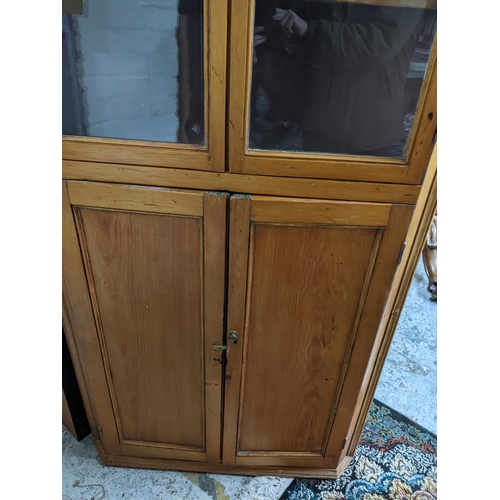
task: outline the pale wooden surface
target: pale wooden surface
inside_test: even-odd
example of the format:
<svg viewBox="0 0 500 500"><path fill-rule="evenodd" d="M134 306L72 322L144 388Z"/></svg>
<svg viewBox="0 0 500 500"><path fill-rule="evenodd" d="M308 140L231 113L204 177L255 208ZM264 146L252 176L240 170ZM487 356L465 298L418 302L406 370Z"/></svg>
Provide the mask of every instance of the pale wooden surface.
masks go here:
<svg viewBox="0 0 500 500"><path fill-rule="evenodd" d="M436 142L422 188L422 194L415 208L406 238L407 246L398 269L380 322L378 334L370 360L367 366L366 373L362 388L359 393L355 412L356 416L351 423L348 435L349 442L348 453L353 454L364 425L391 343L418 262L437 203L437 144Z"/></svg>
<svg viewBox="0 0 500 500"><path fill-rule="evenodd" d="M226 82L227 52L227 32L228 4L227 0L211 0L204 3L206 26L204 47L209 47L205 52L205 67L208 72L208 85L205 85L205 100L207 107L205 114L207 118L206 130L208 131L208 140L210 171L223 172L226 168L226 96L227 80Z"/></svg>
<svg viewBox="0 0 500 500"><path fill-rule="evenodd" d="M367 366L377 334L379 319L381 318L397 267L397 263L414 208L412 206L394 205L391 210L390 216L381 241L367 294L365 303L358 327L358 332L353 346L347 371L332 429L330 440L327 447L327 454L329 458L324 465L335 467L342 458L342 443L347 434L355 409L357 399L366 371Z"/></svg>
<svg viewBox="0 0 500 500"><path fill-rule="evenodd" d="M256 224L252 233L253 241L251 285L247 289L248 299L244 340L246 349L244 381L241 390L239 441L238 452L268 451L299 452L322 455L335 396L340 388L342 368L376 234L376 229L357 229L330 227L309 227Z"/></svg>
<svg viewBox="0 0 500 500"><path fill-rule="evenodd" d="M105 348L104 359L109 368L110 377L108 381L115 404L115 410L122 441L180 445L203 451L204 447L204 417L202 345L201 277L201 224L198 218L163 216L97 210L81 209L79 213L82 221L80 239L89 256L87 275L95 287L95 313Z"/></svg>
<svg viewBox="0 0 500 500"><path fill-rule="evenodd" d="M403 183L407 175L408 167L404 160L367 157L336 155L331 155L319 153L292 153L271 151L268 152L249 150L240 159L241 166L237 171L241 173L256 175L264 175L324 179L358 180L393 183ZM236 168L231 168L231 172L236 172Z"/></svg>
<svg viewBox="0 0 500 500"><path fill-rule="evenodd" d="M342 224L356 226L384 226L387 222L391 206L387 204L362 203L346 203L330 201L308 200L288 198L266 197L252 196L251 221L256 222L303 223L310 224Z"/></svg>
<svg viewBox="0 0 500 500"><path fill-rule="evenodd" d="M65 182L62 182L62 258L64 302L67 313L65 328L72 358L79 361L75 364L75 369L84 401L89 402L90 408L86 408L93 435L96 439L100 439L107 452L113 454L121 453L111 400L107 387L107 380L88 287L79 241Z"/></svg>
<svg viewBox="0 0 500 500"><path fill-rule="evenodd" d="M196 216L201 216L203 212L203 196L201 192L179 191L138 186L69 181L67 184L70 203L75 206L82 206L123 210Z"/></svg>
<svg viewBox="0 0 500 500"><path fill-rule="evenodd" d="M228 157L229 171L236 173L242 173L242 165L241 158L247 148L246 127L248 120L248 102L251 80L251 60L249 46L254 38L250 33L250 25L253 14L253 3L246 0L240 1L230 0L230 48L231 60L229 77L228 122Z"/></svg>
<svg viewBox="0 0 500 500"><path fill-rule="evenodd" d="M342 204L331 203L333 219L318 221L313 209L309 214L303 208L308 205L314 209L326 205L317 201L240 196L231 197L230 230L228 328L239 333L238 343L229 347L225 396L224 461L226 465L336 468L340 464L343 441L337 431L354 407L348 407L349 394L345 394L345 385L355 385L363 376L363 367L350 355L354 345L363 346L375 334L377 324L364 317L371 318L389 291L397 260L396 245L400 245L412 208L382 205L376 208L362 203L349 205L349 216L335 220L335 209L344 209ZM254 211L253 204L279 204L281 208L263 222L253 219L266 211ZM351 225L349 219L358 216L364 221L362 226ZM385 238L395 230L395 238ZM366 214L376 214L371 220Z"/></svg>
<svg viewBox="0 0 500 500"><path fill-rule="evenodd" d="M74 160L132 164L200 170L210 170L210 165L209 153L202 146L183 145L143 141L133 141L129 140L65 136L62 142L62 158L70 160Z"/></svg>
<svg viewBox="0 0 500 500"><path fill-rule="evenodd" d="M122 455L109 455L105 453L99 441L95 442L101 459L105 465L125 467L192 472L222 474L247 475L261 475L285 477L300 477L309 478L313 477L334 479L338 478L348 464L349 464L350 458L343 459L338 468L332 468L324 469L301 467L261 466L240 466L187 461L155 458L134 457Z"/></svg>
<svg viewBox="0 0 500 500"><path fill-rule="evenodd" d="M410 271L406 254L399 269L395 266L416 202L424 214L433 202L428 183L419 187L429 159L436 122L436 61L434 48L411 136L413 142L406 161L307 154L246 152L247 99L250 86L249 30L253 22L253 2L233 0L231 4L231 89L226 86L226 51L227 1L205 2L205 110L207 147L108 139L65 137L63 146L63 252L63 286L70 345L94 437L104 463L127 466L244 474L271 474L298 477L336 477L347 464L354 450L380 368ZM161 357L165 317L175 327L171 345L180 357ZM138 284L116 301L102 296L107 287L125 287L125 281ZM342 256L343 273L327 267L329 247ZM169 297L161 303L153 297L154 316L143 311L145 296ZM211 344L229 344L227 368L223 379L224 354L211 348ZM228 194L203 193L207 190L246 194L231 197L229 227L226 213ZM305 402L302 412L286 411L289 399ZM267 392L275 397L289 396L269 410ZM226 341L231 329L241 334L237 345ZM168 411L170 426L161 427L162 412ZM188 295L181 301L165 283ZM126 354L130 344L135 346L130 368ZM229 93L229 119L225 122L226 89ZM322 307L312 307L326 296L333 299ZM297 289L305 300L292 302ZM401 4L412 0L374 0ZM409 239L422 231L410 227ZM147 417L133 406L137 400ZM331 284L337 279L343 283L338 289ZM153 264L159 276L150 276ZM225 293L228 299L226 316L224 308ZM147 396L154 393L155 406ZM161 364L168 358L168 371Z"/></svg>
<svg viewBox="0 0 500 500"><path fill-rule="evenodd" d="M103 351L91 359L80 355L88 378L98 394L90 397L96 402L97 433L108 453L139 457L217 462L220 458L222 366L215 358L210 344L223 342L225 272L226 194L150 189L140 187L69 182L72 202L79 202L74 208L79 243L84 257L74 255L74 263L88 282L89 290L75 287L76 281L67 273L71 285L68 295L72 304L85 299L90 310L83 327L93 332L86 342L88 350ZM67 232L77 238L71 214L70 197L66 196ZM147 213L154 193L154 208L166 213ZM117 203L125 198L125 206L117 207Z"/></svg>
<svg viewBox="0 0 500 500"><path fill-rule="evenodd" d="M421 187L409 185L346 181L302 179L266 176L252 176L227 173L215 173L120 164L120 165L64 160L62 163L63 177L67 179L84 180L103 182L114 182L126 184L157 186L163 186L171 188L202 189L226 191L235 193L323 199L353 201L381 202L415 204Z"/></svg>
<svg viewBox="0 0 500 500"><path fill-rule="evenodd" d="M432 141L437 127L437 57L436 53L437 41L435 39L433 53L434 56L433 65L429 65L428 74L429 83L427 93L420 98L423 102L423 106L420 119L415 128L415 139L411 148L409 148L409 162L410 168L405 182L408 184L421 184L429 162L433 149L434 145Z"/></svg>
<svg viewBox="0 0 500 500"><path fill-rule="evenodd" d="M228 251L229 252L227 310L227 332L232 331L238 332L240 339L236 344L232 344L228 353L228 361L225 372L224 412L224 432L222 462L226 465L234 465L236 456L238 423L239 391L241 380L241 372L243 353L242 347L244 343L240 332L244 332L245 320L246 287L248 266L249 242L250 196L231 196L230 203L229 234Z"/></svg>
<svg viewBox="0 0 500 500"><path fill-rule="evenodd" d="M203 307L204 323L205 400L206 436L206 461L213 463L220 462L222 422L222 391L224 386L222 366L222 356L217 356L217 352L212 349L212 344L224 344L226 273L227 223L227 216L228 194L204 193L204 246L203 250L204 266L203 278L204 282L204 302Z"/></svg>

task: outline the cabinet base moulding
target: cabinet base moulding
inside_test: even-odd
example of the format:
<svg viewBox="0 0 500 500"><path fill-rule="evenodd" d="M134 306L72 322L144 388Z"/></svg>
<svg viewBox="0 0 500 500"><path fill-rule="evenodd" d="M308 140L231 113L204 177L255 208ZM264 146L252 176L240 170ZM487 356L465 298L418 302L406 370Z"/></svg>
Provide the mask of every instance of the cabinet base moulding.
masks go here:
<svg viewBox="0 0 500 500"><path fill-rule="evenodd" d="M187 472L243 475L262 476L272 476L296 478L312 478L337 479L351 461L352 457L345 457L336 469L327 469L284 467L244 467L228 465L221 463L205 463L176 460L169 460L154 458L142 458L119 455L110 455L105 452L100 442L96 439L95 444L99 454L100 458L104 465L122 467Z"/></svg>

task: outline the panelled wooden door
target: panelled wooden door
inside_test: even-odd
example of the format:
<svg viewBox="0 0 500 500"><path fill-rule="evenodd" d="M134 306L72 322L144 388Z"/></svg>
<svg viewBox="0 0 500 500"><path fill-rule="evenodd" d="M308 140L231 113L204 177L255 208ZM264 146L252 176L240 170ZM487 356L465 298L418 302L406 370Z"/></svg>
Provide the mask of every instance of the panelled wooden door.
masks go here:
<svg viewBox="0 0 500 500"><path fill-rule="evenodd" d="M346 436L386 298L390 288L413 209L404 205L341 202L235 195L230 200L229 286L228 293L228 332L232 331L236 343L228 342L225 395L223 462L239 466L257 466L338 467Z"/></svg>
<svg viewBox="0 0 500 500"><path fill-rule="evenodd" d="M71 312L72 328L79 333L75 339L104 450L107 454L218 462L220 457L222 364L211 345L222 343L224 310L227 194L69 181L63 183L63 264L65 301Z"/></svg>

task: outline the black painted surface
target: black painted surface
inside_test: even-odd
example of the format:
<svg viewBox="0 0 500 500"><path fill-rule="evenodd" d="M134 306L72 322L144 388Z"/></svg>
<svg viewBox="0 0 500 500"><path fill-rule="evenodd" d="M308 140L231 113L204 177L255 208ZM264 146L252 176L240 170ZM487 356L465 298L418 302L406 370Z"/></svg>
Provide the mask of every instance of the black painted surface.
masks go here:
<svg viewBox="0 0 500 500"><path fill-rule="evenodd" d="M62 385L70 412L75 430L79 441L86 437L90 433L90 429L83 402L72 360L63 329L62 334Z"/></svg>

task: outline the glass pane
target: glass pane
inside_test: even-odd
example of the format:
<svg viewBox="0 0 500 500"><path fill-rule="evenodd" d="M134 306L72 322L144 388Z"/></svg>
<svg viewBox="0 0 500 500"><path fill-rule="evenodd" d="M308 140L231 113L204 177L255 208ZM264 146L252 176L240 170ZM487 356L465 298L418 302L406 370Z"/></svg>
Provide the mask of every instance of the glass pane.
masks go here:
<svg viewBox="0 0 500 500"><path fill-rule="evenodd" d="M88 0L85 12L63 15L63 107L63 134L72 135L195 144L204 144L203 51L202 0Z"/></svg>
<svg viewBox="0 0 500 500"><path fill-rule="evenodd" d="M436 28L436 10L401 7L391 7L349 2L341 3L330 0L256 0L255 12L253 64L250 111L250 148L258 149L320 152L402 158L412 124Z"/></svg>

